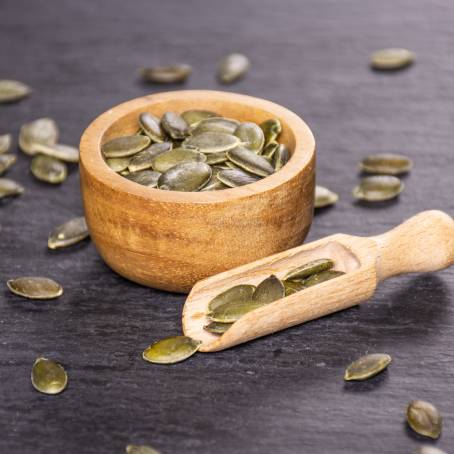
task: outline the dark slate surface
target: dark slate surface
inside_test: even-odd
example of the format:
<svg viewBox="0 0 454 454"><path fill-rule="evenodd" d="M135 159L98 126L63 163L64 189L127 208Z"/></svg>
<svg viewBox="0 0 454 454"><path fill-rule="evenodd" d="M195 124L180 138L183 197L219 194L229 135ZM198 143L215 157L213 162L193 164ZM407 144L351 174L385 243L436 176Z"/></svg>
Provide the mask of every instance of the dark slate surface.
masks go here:
<svg viewBox="0 0 454 454"><path fill-rule="evenodd" d="M179 332L183 296L139 287L114 274L103 263L89 242L64 251L50 252L46 249L47 232L55 225L82 213L77 168L59 189L35 182L28 171L29 159L16 150L20 161L9 174L27 187L25 196L0 206L0 279L29 274L49 275L64 284L65 296L53 302L30 302L9 294L4 286L0 293L0 452L12 454L45 453L123 453L126 443L148 443L165 453L411 453L423 442L404 425L404 408L413 397L429 400L438 406L446 419L443 435L436 445L449 451L454 445L454 313L453 308L454 268L437 274L401 277L385 282L367 304L221 353L200 355L172 368L149 365L140 359L141 350L154 340ZM45 115L58 119L64 142L76 144L84 128L97 114L122 101L162 89L140 85L135 74L141 65L185 61L194 65L194 74L184 88L219 88L213 76L217 60L227 52L239 49L251 57L254 67L244 81L225 89L268 98L301 114L312 127L318 143L318 182L340 193L339 205L316 216L309 238L314 239L338 232L365 235L380 233L420 210L438 208L452 213L454 91L453 26L454 5L447 1L307 1L296 0L196 1L156 0L75 2L68 0L2 0L0 7L0 78L14 78L29 83L36 91L31 98L15 105L0 106L0 133L17 133L22 123ZM358 179L354 166L364 154L379 151L400 151L415 159L415 169L405 180L407 188L398 201L371 208L352 203L350 192ZM32 363L39 354L54 358L65 364L71 380L68 390L58 397L46 397L33 391L29 378ZM365 384L344 385L342 378L345 365L363 353L385 351L395 358L390 370ZM395 74L373 73L367 66L369 52L389 45L412 48L420 56L414 68Z"/></svg>

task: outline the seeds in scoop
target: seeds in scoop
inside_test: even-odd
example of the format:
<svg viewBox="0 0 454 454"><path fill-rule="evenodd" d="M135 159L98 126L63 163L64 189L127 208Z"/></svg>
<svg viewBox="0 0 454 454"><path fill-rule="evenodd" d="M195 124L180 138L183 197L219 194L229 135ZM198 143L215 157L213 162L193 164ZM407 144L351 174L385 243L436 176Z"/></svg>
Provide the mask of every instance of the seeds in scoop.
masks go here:
<svg viewBox="0 0 454 454"><path fill-rule="evenodd" d="M269 144L264 147L260 153L261 157L262 156L270 162L272 162L275 153L279 147L279 144L276 142L270 142Z"/></svg>
<svg viewBox="0 0 454 454"><path fill-rule="evenodd" d="M182 113L181 116L186 122L189 126L195 125L199 123L199 122L208 118L214 117L218 117L218 115L214 112L208 110L192 109L193 110L188 110Z"/></svg>
<svg viewBox="0 0 454 454"><path fill-rule="evenodd" d="M67 247L75 244L89 237L89 233L85 218L86 217L76 217L56 227L50 234L48 238L48 249L55 249Z"/></svg>
<svg viewBox="0 0 454 454"><path fill-rule="evenodd" d="M67 174L67 166L62 162L52 157L44 155L38 155L33 157L31 164L31 172L38 180L52 184L59 184L66 180Z"/></svg>
<svg viewBox="0 0 454 454"><path fill-rule="evenodd" d="M162 153L152 159L152 166L155 171L161 172L165 172L175 165L184 163L185 162L205 162L207 157L203 154L193 149L179 148L175 148L167 152Z"/></svg>
<svg viewBox="0 0 454 454"><path fill-rule="evenodd" d="M32 368L31 377L31 381L34 388L41 393L52 395L58 394L65 390L67 386L68 380L67 374L64 368L58 363L52 360L41 357L36 359Z"/></svg>
<svg viewBox="0 0 454 454"><path fill-rule="evenodd" d="M130 157L124 157L122 158L114 158L106 159L106 162L109 167L116 172L119 173L128 168L128 166L132 158Z"/></svg>
<svg viewBox="0 0 454 454"><path fill-rule="evenodd" d="M285 294L285 290L284 285L275 275L271 275L260 283L255 290L252 296L252 301L265 305L282 298L284 298Z"/></svg>
<svg viewBox="0 0 454 454"><path fill-rule="evenodd" d="M28 96L32 91L30 87L23 83L18 81L12 80L0 80L0 104L5 103L9 103L16 102Z"/></svg>
<svg viewBox="0 0 454 454"><path fill-rule="evenodd" d="M280 144L278 148L275 152L273 156L274 166L275 170L277 171L283 167L289 160L290 158L290 154L288 149L284 144Z"/></svg>
<svg viewBox="0 0 454 454"><path fill-rule="evenodd" d="M325 187L317 185L315 189L315 195L314 208L321 208L329 206L335 204L338 200L338 195Z"/></svg>
<svg viewBox="0 0 454 454"><path fill-rule="evenodd" d="M162 127L168 134L172 139L178 140L183 139L186 137L188 130L188 125L184 119L178 114L174 112L166 112L163 116L161 122Z"/></svg>
<svg viewBox="0 0 454 454"><path fill-rule="evenodd" d="M4 135L0 135L0 154L7 153L9 150L11 146L12 142L12 135L10 134L2 134Z"/></svg>
<svg viewBox="0 0 454 454"><path fill-rule="evenodd" d="M212 172L210 166L203 162L187 162L173 166L160 176L158 183L159 189L188 192L197 191L204 187L211 178Z"/></svg>
<svg viewBox="0 0 454 454"><path fill-rule="evenodd" d="M416 432L421 435L436 439L440 436L442 429L442 417L437 408L428 402L420 400L414 400L409 403L406 411L407 421L410 427Z"/></svg>
<svg viewBox="0 0 454 454"><path fill-rule="evenodd" d="M372 202L389 200L399 195L404 190L404 183L397 177L385 175L381 175L377 176L372 176L363 178L358 186L355 187L352 193L355 198L359 200L363 200Z"/></svg>
<svg viewBox="0 0 454 454"><path fill-rule="evenodd" d="M79 162L79 152L78 148L71 146L63 144L45 144L35 143L33 147L34 152L42 154L53 157L62 161L73 163Z"/></svg>
<svg viewBox="0 0 454 454"><path fill-rule="evenodd" d="M300 281L314 274L331 269L334 265L334 262L330 259L322 258L307 263L295 268L288 272L284 279L287 280Z"/></svg>
<svg viewBox="0 0 454 454"><path fill-rule="evenodd" d="M10 197L17 196L21 195L25 190L23 186L19 184L12 180L4 178L0 178L0 200L4 198Z"/></svg>
<svg viewBox="0 0 454 454"><path fill-rule="evenodd" d="M210 322L210 323L204 326L203 328L207 331L214 334L222 334L226 332L232 325L232 323L228 323Z"/></svg>
<svg viewBox="0 0 454 454"><path fill-rule="evenodd" d="M184 336L176 336L163 339L149 346L143 353L143 359L149 362L160 364L173 364L184 360L195 354L201 345L200 341Z"/></svg>
<svg viewBox="0 0 454 454"><path fill-rule="evenodd" d="M227 156L229 160L239 167L253 174L260 176L265 177L273 173L274 169L272 165L262 156L258 155L249 149L239 146L234 149L227 152Z"/></svg>
<svg viewBox="0 0 454 454"><path fill-rule="evenodd" d="M106 158L111 158L126 157L131 156L139 152L144 149L150 145L150 139L148 136L140 135L133 135L129 136L118 137L109 141L102 145L101 150L103 154Z"/></svg>
<svg viewBox="0 0 454 454"><path fill-rule="evenodd" d="M263 132L265 141L264 144L265 146L272 142L276 141L277 138L282 130L281 122L277 119L269 119L259 124L259 126Z"/></svg>
<svg viewBox="0 0 454 454"><path fill-rule="evenodd" d="M301 282L297 282L288 280L284 280L283 282L285 290L285 296L289 296L302 290L306 288L304 284Z"/></svg>
<svg viewBox="0 0 454 454"><path fill-rule="evenodd" d="M189 137L182 142L182 147L193 148L203 153L215 153L228 151L241 144L239 138L233 135L215 132L205 132L195 136Z"/></svg>
<svg viewBox="0 0 454 454"><path fill-rule="evenodd" d="M375 154L367 156L360 164L360 170L368 173L390 175L397 175L405 173L411 170L413 164L411 160L403 155L388 153L383 153L379 154Z"/></svg>
<svg viewBox="0 0 454 454"><path fill-rule="evenodd" d="M253 183L259 181L261 178L255 175L252 175L239 169L229 169L227 170L223 170L217 174L217 178L223 183L227 186L233 188Z"/></svg>
<svg viewBox="0 0 454 454"><path fill-rule="evenodd" d="M189 131L191 135L195 136L205 132L218 132L232 135L235 131L240 123L236 120L227 118L219 117L211 117L213 118L208 118L197 123L192 126Z"/></svg>
<svg viewBox="0 0 454 454"><path fill-rule="evenodd" d="M52 145L57 143L59 134L58 125L50 118L41 118L23 125L20 130L18 143L23 152L29 155L34 155L38 153L35 146L37 144Z"/></svg>
<svg viewBox="0 0 454 454"><path fill-rule="evenodd" d="M349 365L345 371L344 380L349 381L354 380L358 381L365 380L374 376L386 369L392 360L391 356L387 354L369 354L361 357Z"/></svg>
<svg viewBox="0 0 454 454"><path fill-rule="evenodd" d="M309 277L304 281L304 286L308 287L322 283L345 274L344 272L332 270L329 270L314 274Z"/></svg>
<svg viewBox="0 0 454 454"><path fill-rule="evenodd" d="M48 278L42 277L22 277L20 278L12 279L7 281L7 285L10 291L15 294L30 299L35 299L44 300L57 298L63 294L63 289L60 284Z"/></svg>
<svg viewBox="0 0 454 454"><path fill-rule="evenodd" d="M4 155L0 155L0 175L4 174L16 161L17 159L15 155L11 154L2 154Z"/></svg>
<svg viewBox="0 0 454 454"><path fill-rule="evenodd" d="M379 70L395 70L402 69L410 65L414 62L415 57L414 53L406 49L398 48L389 48L385 49L378 50L371 55L371 64L372 68Z"/></svg>
<svg viewBox="0 0 454 454"><path fill-rule="evenodd" d="M209 313L213 311L218 307L225 304L237 301L242 301L246 302L251 300L254 292L256 288L254 285L245 284L241 284L230 288L227 290L219 294L211 300L208 306Z"/></svg>
<svg viewBox="0 0 454 454"><path fill-rule="evenodd" d="M164 141L165 135L163 130L161 126L161 123L159 118L150 113L144 112L139 115L139 124L143 132L154 142L160 143Z"/></svg>
<svg viewBox="0 0 454 454"><path fill-rule="evenodd" d="M245 301L237 300L217 306L215 309L207 314L210 320L213 321L223 323L233 323L249 312L262 307L264 303L257 301Z"/></svg>
<svg viewBox="0 0 454 454"><path fill-rule="evenodd" d="M124 177L129 180L141 185L153 188L157 187L158 181L162 173L156 171L148 170L141 170L143 171L132 172Z"/></svg>
<svg viewBox="0 0 454 454"><path fill-rule="evenodd" d="M250 122L246 122L240 124L235 131L234 135L239 138L242 143L243 147L244 147L256 153L258 153L263 147L265 140L264 134L262 130L259 126L254 123Z"/></svg>
<svg viewBox="0 0 454 454"><path fill-rule="evenodd" d="M192 69L190 65L184 64L174 64L176 65L158 66L144 68L141 70L141 74L142 78L145 82L152 83L164 84L183 83L191 75Z"/></svg>
<svg viewBox="0 0 454 454"><path fill-rule="evenodd" d="M221 83L227 84L232 83L238 80L244 76L250 68L250 64L249 60L245 55L238 53L233 53L224 57L220 62L218 68L218 78Z"/></svg>

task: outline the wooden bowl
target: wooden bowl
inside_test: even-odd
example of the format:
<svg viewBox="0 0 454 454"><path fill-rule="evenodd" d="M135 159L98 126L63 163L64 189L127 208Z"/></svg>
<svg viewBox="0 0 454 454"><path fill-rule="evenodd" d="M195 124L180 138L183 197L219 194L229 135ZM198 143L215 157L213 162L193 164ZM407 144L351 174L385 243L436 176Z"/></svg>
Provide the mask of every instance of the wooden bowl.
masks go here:
<svg viewBox="0 0 454 454"><path fill-rule="evenodd" d="M96 118L83 134L80 146L80 163L81 185L86 218L93 242L105 262L117 273L137 283L169 291L188 292L198 280L301 244L306 236L312 222L315 179L315 141L310 129L296 114L272 102L239 94L204 90L200 91L178 91L149 95L118 105ZM138 114L148 111L160 117L167 111L181 112L194 108L213 110L227 117L259 123L269 118L279 118L283 128L279 141L289 147L292 157L285 166L273 175L247 186L211 192L174 192L148 188L132 182L117 174L106 165L100 151L101 144L115 137L135 133L138 128Z"/></svg>

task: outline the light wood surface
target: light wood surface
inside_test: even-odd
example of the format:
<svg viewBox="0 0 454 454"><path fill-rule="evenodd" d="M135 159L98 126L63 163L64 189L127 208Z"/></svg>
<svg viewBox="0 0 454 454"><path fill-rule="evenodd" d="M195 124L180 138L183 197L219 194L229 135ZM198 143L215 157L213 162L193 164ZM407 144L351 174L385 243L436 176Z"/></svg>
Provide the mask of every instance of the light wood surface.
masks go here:
<svg viewBox="0 0 454 454"><path fill-rule="evenodd" d="M80 173L85 213L92 238L99 253L111 268L125 277L139 283L168 291L188 292L196 281L209 276L301 244L306 236L312 220L315 177L315 144L313 136L306 124L296 115L283 107L265 100L237 94L212 91L177 91L146 96L121 104L98 117L86 130L81 140ZM166 111L180 112L193 108L208 109L239 120L259 123L268 118L278 118L284 127L279 140L288 146L292 155L287 165L273 175L250 185L227 190L198 193L173 192L143 187L116 174L105 164L100 151L101 144L110 139L137 131L137 117L142 112L150 112L160 117Z"/></svg>
<svg viewBox="0 0 454 454"><path fill-rule="evenodd" d="M440 211L433 210L420 213L387 233L375 237L367 238L338 234L277 254L206 279L196 284L188 297L183 310L182 322L184 334L203 341L200 351L208 352L217 351L309 321L358 304L371 297L379 281L402 273L434 271L448 267L454 263L454 221L450 216ZM330 258L334 260L336 269L343 271L347 274L321 284L311 287L248 313L240 319L221 337L203 330L203 326L208 323L207 307L213 297L232 286L245 283L256 285L272 273L281 279L292 268L317 258Z"/></svg>

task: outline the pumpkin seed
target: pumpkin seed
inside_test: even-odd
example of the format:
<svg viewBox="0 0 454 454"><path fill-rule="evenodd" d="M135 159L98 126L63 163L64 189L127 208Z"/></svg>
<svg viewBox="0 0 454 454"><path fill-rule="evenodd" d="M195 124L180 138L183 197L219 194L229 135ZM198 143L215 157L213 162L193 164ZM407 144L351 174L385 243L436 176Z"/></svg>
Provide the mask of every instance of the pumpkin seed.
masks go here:
<svg viewBox="0 0 454 454"><path fill-rule="evenodd" d="M67 174L67 166L62 162L52 157L39 154L41 155L34 156L31 163L31 172L38 180L52 184L59 184L66 180Z"/></svg>
<svg viewBox="0 0 454 454"><path fill-rule="evenodd" d="M265 177L273 173L274 169L272 165L262 156L258 155L246 148L239 146L234 149L227 152L228 159L238 166L250 173L260 176Z"/></svg>
<svg viewBox="0 0 454 454"><path fill-rule="evenodd" d="M218 306L212 311L207 314L210 320L215 322L226 323L233 323L249 312L264 306L263 302L248 300L250 301L244 301L238 300L236 301L232 301Z"/></svg>
<svg viewBox="0 0 454 454"><path fill-rule="evenodd" d="M250 64L249 60L245 55L238 53L233 53L224 57L220 62L218 68L218 77L220 82L226 84L232 83L238 80L244 76L250 68Z"/></svg>
<svg viewBox="0 0 454 454"><path fill-rule="evenodd" d="M377 201L385 201L396 197L404 190L404 183L398 178L394 176L382 175L377 176L372 176L363 178L358 186L355 187L352 193L356 199L368 201L372 202Z"/></svg>
<svg viewBox="0 0 454 454"><path fill-rule="evenodd" d="M441 415L435 406L428 402L420 400L413 400L408 405L406 413L409 426L416 432L421 435L436 439L440 436L442 429L442 417Z"/></svg>
<svg viewBox="0 0 454 454"><path fill-rule="evenodd" d="M227 156L226 152L222 151L223 152L215 153L211 153L207 154L207 158L206 163L210 165L218 164L223 163L227 161Z"/></svg>
<svg viewBox="0 0 454 454"><path fill-rule="evenodd" d="M73 163L79 162L79 152L78 148L71 146L63 144L45 144L35 143L33 147L35 153L38 153L53 157L62 161Z"/></svg>
<svg viewBox="0 0 454 454"><path fill-rule="evenodd" d="M17 196L21 195L25 190L23 186L19 184L12 180L4 178L0 178L0 200L4 198L10 197Z"/></svg>
<svg viewBox="0 0 454 454"><path fill-rule="evenodd" d="M174 65L158 66L143 68L141 72L142 79L146 82L151 83L166 84L170 84L181 83L185 82L192 72L191 66L186 64L176 64Z"/></svg>
<svg viewBox="0 0 454 454"><path fill-rule="evenodd" d="M114 158L106 159L106 162L109 167L116 172L119 173L123 171L128 168L128 166L131 160L131 157L125 157L121 158ZM143 152L138 152L141 153Z"/></svg>
<svg viewBox="0 0 454 454"><path fill-rule="evenodd" d="M181 116L186 122L189 126L192 126L197 124L203 120L213 117L218 117L218 115L214 112L208 110L192 109L190 110L184 111L181 115Z"/></svg>
<svg viewBox="0 0 454 454"><path fill-rule="evenodd" d="M163 339L149 346L143 353L143 359L149 362L160 364L173 364L184 360L196 353L200 346L201 342L186 336L176 336Z"/></svg>
<svg viewBox="0 0 454 454"><path fill-rule="evenodd" d="M59 134L58 125L50 118L41 118L23 125L20 130L18 143L23 152L29 155L34 155L38 153L34 145L39 144L52 145L57 143Z"/></svg>
<svg viewBox="0 0 454 454"><path fill-rule="evenodd" d="M372 68L380 70L395 70L402 69L410 65L414 62L415 57L414 53L406 49L398 48L388 48L375 51L371 56L371 64Z"/></svg>
<svg viewBox="0 0 454 454"><path fill-rule="evenodd" d="M446 452L441 450L441 449L431 446L422 446L418 449L417 454L447 454Z"/></svg>
<svg viewBox="0 0 454 454"><path fill-rule="evenodd" d="M398 175L410 171L413 165L412 161L408 158L402 155L389 153L383 153L379 154L375 154L367 156L360 164L360 170L367 173L391 175Z"/></svg>
<svg viewBox="0 0 454 454"><path fill-rule="evenodd" d="M153 169L159 172L165 172L175 165L184 163L185 162L205 162L207 157L203 154L193 149L179 148L175 148L167 152L162 153L157 156L153 157L152 163Z"/></svg>
<svg viewBox="0 0 454 454"><path fill-rule="evenodd" d="M48 278L42 277L20 277L22 278L11 279L7 281L7 285L10 291L15 294L24 298L44 300L57 298L63 294L63 289L60 284Z"/></svg>
<svg viewBox="0 0 454 454"><path fill-rule="evenodd" d="M218 117L211 117L201 121L193 125L189 130L190 134L194 136L207 132L215 132L228 134L232 135L235 131L240 123L236 120L228 118Z"/></svg>
<svg viewBox="0 0 454 454"><path fill-rule="evenodd" d="M21 82L13 80L0 80L0 104L5 103L9 103L16 102L26 97L31 94L31 88L25 84Z"/></svg>
<svg viewBox="0 0 454 454"><path fill-rule="evenodd" d="M86 217L76 217L56 227L50 234L48 238L48 248L53 250L55 249L67 247L75 244L89 237L89 233L85 218Z"/></svg>
<svg viewBox="0 0 454 454"><path fill-rule="evenodd" d="M31 381L34 388L38 391L44 394L54 395L60 393L66 389L68 381L68 377L64 368L58 363L52 360L41 357L36 359L33 365L31 375Z"/></svg>
<svg viewBox="0 0 454 454"><path fill-rule="evenodd" d="M239 169L229 169L227 170L222 170L217 176L218 179L228 187L233 188L253 183L259 181L261 178L255 175L252 175Z"/></svg>
<svg viewBox="0 0 454 454"><path fill-rule="evenodd" d="M232 323L228 323L210 322L210 323L204 326L203 328L207 331L214 334L222 334L226 332L232 325Z"/></svg>
<svg viewBox="0 0 454 454"><path fill-rule="evenodd" d="M225 304L236 302L246 302L251 301L254 292L256 288L254 285L245 284L241 284L230 288L219 294L211 300L208 306L209 312L213 312L216 308Z"/></svg>
<svg viewBox="0 0 454 454"><path fill-rule="evenodd" d="M132 172L124 177L129 180L141 185L153 188L157 187L158 181L162 173L156 171L148 170L141 170L143 171Z"/></svg>
<svg viewBox="0 0 454 454"><path fill-rule="evenodd" d="M149 148L145 149L133 156L129 162L127 167L130 172L135 172L152 168L152 163L154 156L149 152Z"/></svg>
<svg viewBox="0 0 454 454"><path fill-rule="evenodd" d="M2 134L4 135L0 135L0 154L6 153L10 150L12 142L12 135L10 134Z"/></svg>
<svg viewBox="0 0 454 454"><path fill-rule="evenodd" d="M128 445L126 448L126 453L129 454L160 454L160 452L149 446L143 445Z"/></svg>
<svg viewBox="0 0 454 454"><path fill-rule="evenodd" d="M301 282L297 282L288 280L284 280L283 282L285 290L285 296L289 296L302 290L306 288L304 284Z"/></svg>
<svg viewBox="0 0 454 454"><path fill-rule="evenodd" d="M188 132L188 125L184 119L178 114L174 112L166 112L163 116L161 122L162 127L168 134L171 138L177 140L184 139Z"/></svg>
<svg viewBox="0 0 454 454"><path fill-rule="evenodd" d="M265 140L264 144L265 146L271 143L271 142L275 142L282 130L281 122L277 119L268 119L263 122L259 125L264 135L264 140Z"/></svg>
<svg viewBox="0 0 454 454"><path fill-rule="evenodd" d="M215 172L215 168L213 166L212 169L212 175L210 179L206 185L200 190L201 192L219 190L227 189L230 188L223 183L217 178L217 174L219 171Z"/></svg>
<svg viewBox="0 0 454 454"><path fill-rule="evenodd" d="M160 143L164 141L165 135L161 125L160 119L152 114L147 112L139 114L139 124L142 130L152 141Z"/></svg>
<svg viewBox="0 0 454 454"><path fill-rule="evenodd" d="M15 155L11 154L2 154L4 155L0 155L0 176L3 174L15 163L17 159Z"/></svg>
<svg viewBox="0 0 454 454"><path fill-rule="evenodd" d="M207 184L211 177L212 173L210 166L203 162L187 162L173 166L160 176L158 183L158 187L161 189L188 192L197 191Z"/></svg>
<svg viewBox="0 0 454 454"><path fill-rule="evenodd" d="M338 200L338 195L327 188L322 186L315 186L315 195L314 208L321 208L329 206L335 204Z"/></svg>
<svg viewBox="0 0 454 454"><path fill-rule="evenodd" d="M252 296L252 301L257 302L263 305L268 304L279 299L284 298L285 294L285 290L284 285L275 275L271 275L260 283L255 290Z"/></svg>
<svg viewBox="0 0 454 454"><path fill-rule="evenodd" d="M238 137L229 134L214 132L204 132L195 136L189 137L183 141L182 146L184 147L193 148L203 153L215 153L228 151L234 148L240 144L240 141Z"/></svg>
<svg viewBox="0 0 454 454"><path fill-rule="evenodd" d="M316 274L314 274L309 277L304 281L304 286L308 287L322 283L345 274L344 272L340 271L331 270L327 270Z"/></svg>
<svg viewBox="0 0 454 454"><path fill-rule="evenodd" d="M275 171L279 170L289 161L290 157L290 153L288 149L284 144L280 144L273 156L274 165Z"/></svg>
<svg viewBox="0 0 454 454"><path fill-rule="evenodd" d="M243 146L248 149L256 153L258 153L262 150L265 140L264 134L262 130L259 126L254 123L250 122L246 122L240 124L235 131L234 135L239 138Z"/></svg>
<svg viewBox="0 0 454 454"><path fill-rule="evenodd" d="M266 159L271 162L273 158L275 153L279 147L279 144L276 142L270 142L264 147L260 153L260 155L264 157Z"/></svg>
<svg viewBox="0 0 454 454"><path fill-rule="evenodd" d="M387 354L375 353L377 354L369 354L361 357L350 364L345 371L344 380L349 381L353 380L360 381L368 379L378 374L388 367L392 360L391 356Z"/></svg>
<svg viewBox="0 0 454 454"><path fill-rule="evenodd" d="M103 154L107 158L115 158L132 156L133 155L148 147L150 144L150 139L148 136L140 135L131 135L129 136L118 137L109 141L102 145L101 150Z"/></svg>
<svg viewBox="0 0 454 454"><path fill-rule="evenodd" d="M334 262L331 259L325 258L314 260L295 268L291 270L285 275L284 280L300 281L314 274L322 272L330 269L334 266Z"/></svg>

